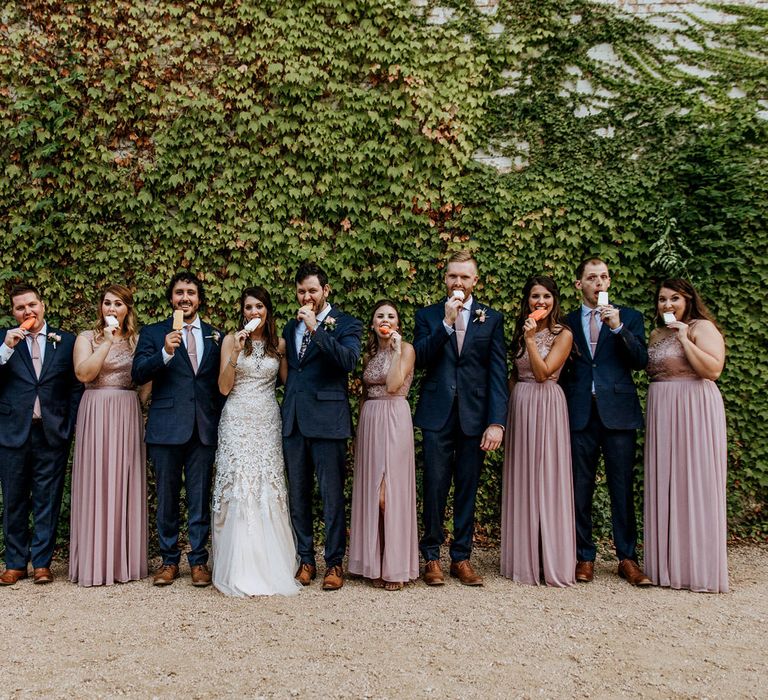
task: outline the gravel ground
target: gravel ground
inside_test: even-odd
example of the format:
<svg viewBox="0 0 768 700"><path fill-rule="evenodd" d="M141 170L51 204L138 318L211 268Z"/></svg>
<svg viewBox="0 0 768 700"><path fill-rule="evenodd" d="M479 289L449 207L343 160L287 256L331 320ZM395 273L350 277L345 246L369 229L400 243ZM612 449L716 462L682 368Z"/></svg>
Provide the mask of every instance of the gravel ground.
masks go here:
<svg viewBox="0 0 768 700"><path fill-rule="evenodd" d="M180 580L167 589L152 588L149 580L104 588L83 589L68 583L63 562L53 568L59 579L49 586L34 586L29 579L0 591L3 628L0 657L3 672L2 697L62 696L95 697L255 697L488 698L533 697L768 698L768 585L761 574L768 569L768 547L741 547L730 549L731 594L713 595L658 589L634 589L616 576L614 561L598 560L594 583L563 590L521 586L498 576L499 550L476 551L472 561L487 580L483 588L466 588L450 578L442 588L430 588L419 582L397 593L373 589L361 580L350 580L340 592L322 592L319 579L294 598L228 599L212 589L193 589L185 566Z"/></svg>

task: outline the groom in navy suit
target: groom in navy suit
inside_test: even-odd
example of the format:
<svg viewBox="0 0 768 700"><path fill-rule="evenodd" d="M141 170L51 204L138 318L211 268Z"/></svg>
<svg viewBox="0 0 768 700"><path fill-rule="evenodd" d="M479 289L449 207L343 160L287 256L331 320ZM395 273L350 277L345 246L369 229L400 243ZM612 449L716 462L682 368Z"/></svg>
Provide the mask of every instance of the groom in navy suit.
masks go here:
<svg viewBox="0 0 768 700"><path fill-rule="evenodd" d="M0 332L0 481L3 497L6 571L0 577L0 585L11 585L28 576L27 565L31 559L35 584L44 584L53 581L50 565L56 540L56 532L72 435L83 387L75 377L72 358L75 336L48 325L45 320L45 306L37 289L29 285L17 285L11 292L12 315L18 324L29 323L28 331L18 327ZM34 529L30 538L29 525L30 510L33 514Z"/></svg>
<svg viewBox="0 0 768 700"><path fill-rule="evenodd" d="M465 585L482 585L482 578L473 569L470 563L474 527L476 495L485 452L497 449L503 441L508 396L506 355L502 315L477 301L472 294L478 279L477 263L468 251L454 253L448 261L445 274L447 298L416 312L414 343L417 367L425 370L414 422L422 430L424 462L423 485L423 517L425 532L419 546L426 563L423 579L429 585L444 584L444 577L439 561L447 499L452 479L454 484L454 538L450 548L451 566L449 572Z"/></svg>
<svg viewBox="0 0 768 700"><path fill-rule="evenodd" d="M637 538L633 486L637 429L643 426L642 413L631 371L644 369L648 360L643 319L639 312L630 308L599 304L599 294L608 290L611 280L607 264L599 258L588 258L577 267L575 285L582 295L582 307L567 316L566 321L573 333L576 349L565 366L560 379L568 403L571 440L577 542L576 581L592 582L596 549L592 536L592 505L598 462L602 451L610 500L614 543L619 562L618 574L634 586L652 585L637 563L636 544Z"/></svg>
<svg viewBox="0 0 768 700"><path fill-rule="evenodd" d="M290 514L297 539L297 549L300 562L295 578L303 585L309 585L316 575L313 535L313 488L316 475L322 500L326 539L325 548L326 567L323 590L337 590L343 586L342 562L346 547L345 501L344 497L345 463L347 440L353 434L348 397L348 378L360 357L362 327L361 322L327 303L330 290L326 273L314 262L305 262L299 267L295 277L297 299L300 306L296 318L290 320L284 330L288 368L282 411L283 448L288 476Z"/></svg>
<svg viewBox="0 0 768 700"><path fill-rule="evenodd" d="M218 424L224 399L218 388L220 361L219 332L200 319L198 311L205 302L203 282L189 272L180 272L171 279L166 295L173 309L183 313L183 330L173 330L172 318L143 327L134 356L132 376L137 386L152 381L152 395L145 438L155 471L157 494L157 525L163 564L153 578L154 585L163 586L171 584L179 575L180 552L178 542L180 523L180 496L183 476L188 514L188 532L191 549L187 556L194 586L205 587L211 583L207 546L210 529L210 509L212 474L218 435Z"/></svg>

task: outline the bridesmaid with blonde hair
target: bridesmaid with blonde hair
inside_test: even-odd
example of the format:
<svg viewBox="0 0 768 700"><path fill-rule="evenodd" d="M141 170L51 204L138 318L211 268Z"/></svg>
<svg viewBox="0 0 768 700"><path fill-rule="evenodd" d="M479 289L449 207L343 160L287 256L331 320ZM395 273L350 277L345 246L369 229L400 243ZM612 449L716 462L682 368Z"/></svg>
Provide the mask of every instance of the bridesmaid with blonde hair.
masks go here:
<svg viewBox="0 0 768 700"><path fill-rule="evenodd" d="M106 288L100 298L97 321L93 329L79 334L74 347L74 365L77 378L86 385L78 410L71 490L70 557L69 578L82 586L106 585L144 578L147 574L147 520L146 467L141 400L147 400L152 384L138 388L131 382L131 368L138 335L138 329L132 292L124 285L114 284Z"/></svg>

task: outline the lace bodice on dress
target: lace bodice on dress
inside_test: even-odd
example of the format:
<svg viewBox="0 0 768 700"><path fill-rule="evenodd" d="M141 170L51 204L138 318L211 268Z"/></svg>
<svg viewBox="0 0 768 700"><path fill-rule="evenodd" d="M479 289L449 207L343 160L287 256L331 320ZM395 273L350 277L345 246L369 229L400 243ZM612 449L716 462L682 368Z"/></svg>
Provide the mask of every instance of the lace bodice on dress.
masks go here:
<svg viewBox="0 0 768 700"><path fill-rule="evenodd" d="M125 338L115 338L99 373L94 381L85 384L86 389L114 388L119 389L130 389L135 388L131 378L131 371L134 352ZM98 344L94 343L94 331L89 330L79 334L88 340L93 351L98 348Z"/></svg>
<svg viewBox="0 0 768 700"><path fill-rule="evenodd" d="M217 513L223 501L229 502L236 501L247 504L251 499L258 499L261 508L269 508L276 500L287 504L282 447L280 411L275 394L276 379L279 367L279 359L265 355L262 342L254 342L252 355L241 354L235 370L234 384L223 409L219 426L219 437L216 461L216 477L213 496L213 509Z"/></svg>
<svg viewBox="0 0 768 700"><path fill-rule="evenodd" d="M517 381L524 382L536 382L533 372L527 350L524 346L524 352L522 356L516 357L514 361L517 372ZM547 328L537 331L535 338L535 342L540 355L544 359L547 357L557 336ZM547 381L557 381L559 377L562 367L549 376Z"/></svg>
<svg viewBox="0 0 768 700"><path fill-rule="evenodd" d="M368 398L375 399L396 396L407 396L409 390L413 379L413 369L407 376L402 386L393 394L388 393L386 387L386 378L390 368L393 357L393 353L389 350L380 350L367 364L363 373L363 383L366 388Z"/></svg>
<svg viewBox="0 0 768 700"><path fill-rule="evenodd" d="M700 379L699 375L695 372L686 357L682 346L679 340L677 331L662 329L657 338L648 348L648 359L647 371L651 381L672 381L679 380Z"/></svg>

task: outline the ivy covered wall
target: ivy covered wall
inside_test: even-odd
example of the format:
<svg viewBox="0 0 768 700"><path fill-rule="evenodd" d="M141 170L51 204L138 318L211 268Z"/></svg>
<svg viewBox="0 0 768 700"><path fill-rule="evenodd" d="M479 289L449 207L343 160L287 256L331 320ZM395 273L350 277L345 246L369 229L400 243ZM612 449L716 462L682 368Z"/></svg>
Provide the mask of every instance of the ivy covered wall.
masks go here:
<svg viewBox="0 0 768 700"><path fill-rule="evenodd" d="M52 318L73 331L90 325L98 288L124 280L134 287L143 323L165 317L164 283L179 267L193 270L208 283L209 317L224 328L233 328L239 291L249 283L265 284L276 298L281 324L294 313L292 274L298 261L315 256L330 270L334 302L363 318L380 295L402 300L408 335L415 309L439 297L442 260L450 249L472 246L481 262L482 300L512 315L525 277L536 270L552 274L564 290L566 308L577 304L571 271L586 253L602 254L614 268L613 299L652 315L654 282L668 272L689 274L712 306L727 335L728 363L720 383L729 415L729 516L733 535L762 537L768 532L764 512L768 490L766 309L767 125L766 10L739 4L713 7L724 22L681 13L663 23L644 21L587 0L500 0L492 11L469 0L432 2L336 0L195 0L190 2L9 0L0 11L0 279L5 293L21 277L41 286ZM486 468L478 519L491 535L498 523L499 457Z"/></svg>

